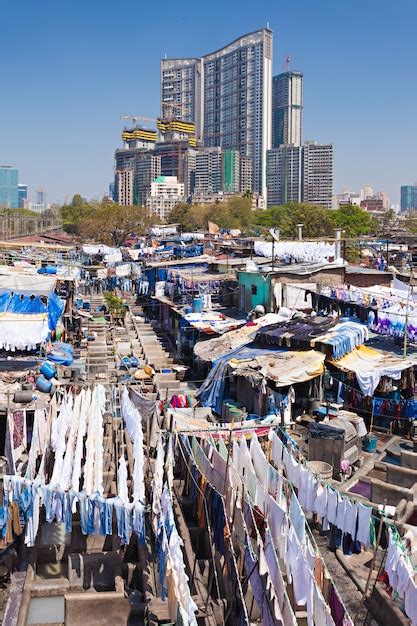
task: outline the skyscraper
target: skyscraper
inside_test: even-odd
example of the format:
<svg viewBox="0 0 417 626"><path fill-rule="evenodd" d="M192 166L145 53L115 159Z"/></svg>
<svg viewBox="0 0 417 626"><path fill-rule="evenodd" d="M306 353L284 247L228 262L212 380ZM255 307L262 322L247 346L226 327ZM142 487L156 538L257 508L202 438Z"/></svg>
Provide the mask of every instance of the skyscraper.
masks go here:
<svg viewBox="0 0 417 626"><path fill-rule="evenodd" d="M18 170L17 169L7 165L0 165L0 207L15 208L19 208L18 174Z"/></svg>
<svg viewBox="0 0 417 626"><path fill-rule="evenodd" d="M294 202L301 202L302 198L302 147L298 146L283 146L267 151L267 207Z"/></svg>
<svg viewBox="0 0 417 626"><path fill-rule="evenodd" d="M302 201L308 203L332 208L333 184L333 144L327 144L325 145L314 142L305 142L303 149L302 178Z"/></svg>
<svg viewBox="0 0 417 626"><path fill-rule="evenodd" d="M27 204L28 194L28 189L27 185L23 184L18 184L18 190L19 208L25 208L25 204Z"/></svg>
<svg viewBox="0 0 417 626"><path fill-rule="evenodd" d="M406 185L401 187L401 198L400 202L401 212L417 209L417 185Z"/></svg>
<svg viewBox="0 0 417 626"><path fill-rule="evenodd" d="M144 152L136 156L136 163L134 177L134 189L135 203L145 207L147 198L150 194L151 184L155 179L161 175L161 158L149 152Z"/></svg>
<svg viewBox="0 0 417 626"><path fill-rule="evenodd" d="M46 209L46 190L42 188L40 188L36 190L35 198L36 197L35 203L38 205L44 205Z"/></svg>
<svg viewBox="0 0 417 626"><path fill-rule="evenodd" d="M197 153L196 158L195 185L195 193L199 195L215 195L222 192L222 149L219 147L206 148Z"/></svg>
<svg viewBox="0 0 417 626"><path fill-rule="evenodd" d="M169 119L173 117L188 122L194 122L196 126L196 135L197 139L201 139L202 127L203 105L202 92L202 59L191 58L187 59L161 59L161 119Z"/></svg>
<svg viewBox="0 0 417 626"><path fill-rule="evenodd" d="M237 150L241 156L251 157L253 166L253 190L266 197L266 152L271 146L272 118L272 31L267 28L243 36L224 47L199 59L161 60L161 85L162 115L169 109L169 102L174 103L184 118L195 122L197 129L201 128L203 141L206 147L221 147L225 149ZM185 74L185 69L189 70L189 75ZM195 118L191 119L193 110ZM187 80L191 82L187 88Z"/></svg>
<svg viewBox="0 0 417 626"><path fill-rule="evenodd" d="M282 145L300 146L302 141L303 87L303 73L296 71L289 71L280 74L273 77L272 82L272 147L277 148Z"/></svg>
<svg viewBox="0 0 417 626"><path fill-rule="evenodd" d="M121 205L126 206L130 206L134 204L134 174L133 167L128 167L124 169L116 171L115 182L117 197L117 202Z"/></svg>

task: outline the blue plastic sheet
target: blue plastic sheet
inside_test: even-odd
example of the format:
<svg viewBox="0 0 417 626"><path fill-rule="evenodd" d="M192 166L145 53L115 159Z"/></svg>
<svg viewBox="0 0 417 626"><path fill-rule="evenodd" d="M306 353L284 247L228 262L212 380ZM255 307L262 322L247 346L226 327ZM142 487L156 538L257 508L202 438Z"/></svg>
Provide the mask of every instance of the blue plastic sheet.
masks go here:
<svg viewBox="0 0 417 626"><path fill-rule="evenodd" d="M227 365L232 358L247 359L255 358L257 356L279 352L284 352L284 349L276 348L260 348L254 344L247 344L249 345L241 346L214 361L211 369L197 394L202 406L207 406L212 407L217 414L221 415L222 411L222 405L225 389Z"/></svg>
<svg viewBox="0 0 417 626"><path fill-rule="evenodd" d="M52 330L56 328L58 322L64 311L65 306L65 302L61 299L53 292L48 299L48 312L49 328Z"/></svg>
<svg viewBox="0 0 417 626"><path fill-rule="evenodd" d="M48 354L48 360L61 365L68 366L72 364L73 360L73 353L71 345L63 342L53 342L53 351Z"/></svg>
<svg viewBox="0 0 417 626"><path fill-rule="evenodd" d="M45 297L14 293L9 292L0 295L0 313L10 312L8 313L27 315L44 313L48 313L49 330L54 330L65 308L65 302L52 292L46 299Z"/></svg>

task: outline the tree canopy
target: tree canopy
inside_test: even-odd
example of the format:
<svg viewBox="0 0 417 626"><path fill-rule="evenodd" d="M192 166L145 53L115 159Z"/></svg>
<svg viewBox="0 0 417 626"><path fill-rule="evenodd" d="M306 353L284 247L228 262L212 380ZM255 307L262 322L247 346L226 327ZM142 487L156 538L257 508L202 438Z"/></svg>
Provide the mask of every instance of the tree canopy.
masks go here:
<svg viewBox="0 0 417 626"><path fill-rule="evenodd" d="M307 238L334 237L334 228L340 228L345 231L344 235L349 238L371 233L375 225L373 219L363 208L350 205L341 207L335 211L321 206L299 203L290 203L285 205L275 206L256 214L256 222L259 226L267 228L280 228L281 238L294 238L297 234L297 224L303 224L303 236Z"/></svg>
<svg viewBox="0 0 417 626"><path fill-rule="evenodd" d="M341 205L338 210L331 211L331 217L333 224L333 228L340 228L345 231L345 236L350 238L373 233L378 228L375 220L367 211L360 207L355 205Z"/></svg>
<svg viewBox="0 0 417 626"><path fill-rule="evenodd" d="M357 206L347 205L334 210L319 206L301 203L291 203L273 207L260 211L253 211L251 197L247 194L243 196L234 196L223 202L214 202L210 204L195 204L179 203L170 213L168 223L179 223L184 231L207 229L208 222L214 222L222 228L232 229L237 228L248 234L272 228L280 228L281 238L290 239L297 237L297 224L303 224L303 237L308 238L334 237L334 228L340 228L344 232L342 237L353 238L363 235L379 232L381 228L373 217L365 210ZM70 203L60 208L64 229L68 232L118 246L130 233L143 234L148 226L159 219L155 216L150 216L144 207L136 206L126 207L107 201L99 203L88 201L77 193ZM387 213L383 226L385 229L392 216Z"/></svg>
<svg viewBox="0 0 417 626"><path fill-rule="evenodd" d="M104 202L100 203L88 202L77 193L71 203L60 208L64 229L68 232L90 239L111 245L121 245L131 233L143 234L147 226L154 221L149 218L147 210L143 207L137 206L123 206L113 203Z"/></svg>
<svg viewBox="0 0 417 626"><path fill-rule="evenodd" d="M325 236L333 236L331 215L331 211L324 207L299 203L290 203L290 204L271 207L270 209L257 213L256 218L257 225L269 228L279 228L281 238L290 239L297 236L297 224L304 224L303 236L307 238L315 238Z"/></svg>
<svg viewBox="0 0 417 626"><path fill-rule="evenodd" d="M183 230L190 231L201 229L206 229L209 221L216 223L222 228L239 228L243 230L247 230L251 229L254 223L254 213L252 210L252 204L251 197L243 197L235 196L224 202L216 202L209 204L196 204L192 205L184 203L179 203L171 212L168 219L169 223L179 223Z"/></svg>

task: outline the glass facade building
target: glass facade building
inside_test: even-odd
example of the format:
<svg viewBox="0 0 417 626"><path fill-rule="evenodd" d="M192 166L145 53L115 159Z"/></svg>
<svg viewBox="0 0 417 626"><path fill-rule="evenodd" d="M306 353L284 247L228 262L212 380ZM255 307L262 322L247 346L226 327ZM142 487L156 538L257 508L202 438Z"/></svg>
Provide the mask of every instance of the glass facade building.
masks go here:
<svg viewBox="0 0 417 626"><path fill-rule="evenodd" d="M254 191L266 198L266 151L271 148L272 126L272 31L268 29L261 30L242 36L224 47L199 59L162 59L161 64L161 116L174 113L196 124L196 134L206 148L220 147L226 150L236 150L241 158L250 158L252 165L251 181Z"/></svg>
<svg viewBox="0 0 417 626"><path fill-rule="evenodd" d="M401 187L401 198L400 200L401 212L405 212L411 210L417 209L417 185L406 185Z"/></svg>
<svg viewBox="0 0 417 626"><path fill-rule="evenodd" d="M272 147L277 148L282 145L300 146L302 141L303 87L303 74L297 71L289 71L273 77L272 88Z"/></svg>
<svg viewBox="0 0 417 626"><path fill-rule="evenodd" d="M11 166L0 165L0 207L15 208L19 208L19 198L18 175L18 170Z"/></svg>
<svg viewBox="0 0 417 626"><path fill-rule="evenodd" d="M27 202L28 196L28 189L27 185L23 184L19 184L18 186L18 190L19 208L25 208L25 203Z"/></svg>

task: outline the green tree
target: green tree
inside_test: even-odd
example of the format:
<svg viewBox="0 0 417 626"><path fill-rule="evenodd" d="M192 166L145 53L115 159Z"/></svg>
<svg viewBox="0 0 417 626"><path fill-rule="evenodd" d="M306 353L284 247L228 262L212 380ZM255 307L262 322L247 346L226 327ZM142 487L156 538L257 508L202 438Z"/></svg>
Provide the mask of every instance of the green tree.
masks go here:
<svg viewBox="0 0 417 626"><path fill-rule="evenodd" d="M334 228L339 228L343 230L346 237L350 238L354 238L361 235L371 234L377 230L377 224L372 216L367 211L356 205L341 205L338 210L331 211L330 217Z"/></svg>
<svg viewBox="0 0 417 626"><path fill-rule="evenodd" d="M79 228L81 233L84 238L89 238L106 244L118 246L122 245L128 236L134 233L138 235L143 235L146 231L148 226L154 221L149 215L145 207L139 206L123 206L116 204L109 204L105 203L94 206L80 219Z"/></svg>
<svg viewBox="0 0 417 626"><path fill-rule="evenodd" d="M178 203L171 211L168 217L168 223L173 224L180 224L181 228L185 231L190 230L191 218L191 205L187 203Z"/></svg>
<svg viewBox="0 0 417 626"><path fill-rule="evenodd" d="M210 220L216 223L222 228L247 230L251 228L254 222L254 213L252 210L252 203L250 197L244 197L236 196L229 199L227 202L211 205Z"/></svg>
<svg viewBox="0 0 417 626"><path fill-rule="evenodd" d="M64 230L69 233L74 234L80 234L80 222L89 214L93 211L94 207L93 203L90 203L79 194L75 194L71 203L63 205L60 210Z"/></svg>
<svg viewBox="0 0 417 626"><path fill-rule="evenodd" d="M333 232L331 216L331 211L324 207L300 203L288 203L290 204L275 206L256 214L256 222L258 225L268 229L272 227L280 229L281 238L295 238L297 235L297 224L303 224L303 236L306 238L316 238L329 236L333 236Z"/></svg>

